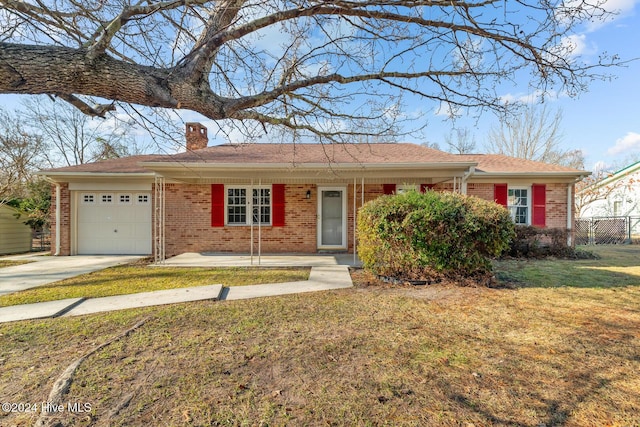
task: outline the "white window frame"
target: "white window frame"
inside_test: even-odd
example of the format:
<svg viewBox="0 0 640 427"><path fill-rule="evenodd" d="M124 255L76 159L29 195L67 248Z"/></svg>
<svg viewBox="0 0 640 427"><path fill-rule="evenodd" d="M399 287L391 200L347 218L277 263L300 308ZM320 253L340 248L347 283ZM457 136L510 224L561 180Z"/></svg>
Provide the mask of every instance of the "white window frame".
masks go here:
<svg viewBox="0 0 640 427"><path fill-rule="evenodd" d="M416 184L402 184L400 185L396 185L396 189L395 194L402 194L410 191L414 191L419 192L420 190L420 185Z"/></svg>
<svg viewBox="0 0 640 427"><path fill-rule="evenodd" d="M623 206L623 201L621 200L614 200L613 203L613 215L616 216L622 216Z"/></svg>
<svg viewBox="0 0 640 427"><path fill-rule="evenodd" d="M232 226L243 226L252 225L271 226L273 218L273 190L271 185L252 186L242 185L225 185L225 208L225 225ZM236 189L245 190L245 222L229 222L229 190L237 190ZM254 202L253 190L269 190L269 205L262 205L263 208L268 207L269 221L259 224L259 221L253 222L254 208L258 209L259 204Z"/></svg>
<svg viewBox="0 0 640 427"><path fill-rule="evenodd" d="M134 201L135 204L146 205L150 204L150 198L151 200L150 194L144 193L137 193L139 194L135 194Z"/></svg>
<svg viewBox="0 0 640 427"><path fill-rule="evenodd" d="M512 218L517 225L531 225L532 217L532 186L507 186L507 208L509 211ZM512 197L516 197L509 194L513 189L513 191L520 190L527 190L526 202L526 206L512 204ZM524 223L520 223L516 222L516 207L526 207L526 220Z"/></svg>

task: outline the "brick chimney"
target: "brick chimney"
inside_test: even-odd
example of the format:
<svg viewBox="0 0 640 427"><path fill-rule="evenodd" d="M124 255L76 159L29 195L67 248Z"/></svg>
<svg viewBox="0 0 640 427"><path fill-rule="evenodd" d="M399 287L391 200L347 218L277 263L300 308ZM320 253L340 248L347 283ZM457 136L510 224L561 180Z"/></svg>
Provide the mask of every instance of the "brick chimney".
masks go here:
<svg viewBox="0 0 640 427"><path fill-rule="evenodd" d="M191 151L206 148L208 144L207 129L206 127L199 123L190 122L192 123L186 123L186 145L187 151Z"/></svg>

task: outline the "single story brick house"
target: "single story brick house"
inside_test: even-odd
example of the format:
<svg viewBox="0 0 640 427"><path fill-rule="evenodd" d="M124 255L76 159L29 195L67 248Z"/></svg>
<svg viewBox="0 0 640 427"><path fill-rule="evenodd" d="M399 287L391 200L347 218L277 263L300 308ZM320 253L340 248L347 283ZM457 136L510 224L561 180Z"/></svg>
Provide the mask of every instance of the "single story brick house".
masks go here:
<svg viewBox="0 0 640 427"><path fill-rule="evenodd" d="M59 255L94 254L153 254L162 258L186 252L289 253L315 253L325 251L340 251L352 253L357 243L354 233L357 210L366 202L382 195L414 189L421 191L455 191L497 202L510 209L516 223L573 230L574 183L588 172L500 155L456 155L413 144L399 143L343 144L229 144L209 147L205 128L197 123L187 123L187 152L170 155L141 155L40 172L53 182L52 253Z"/></svg>

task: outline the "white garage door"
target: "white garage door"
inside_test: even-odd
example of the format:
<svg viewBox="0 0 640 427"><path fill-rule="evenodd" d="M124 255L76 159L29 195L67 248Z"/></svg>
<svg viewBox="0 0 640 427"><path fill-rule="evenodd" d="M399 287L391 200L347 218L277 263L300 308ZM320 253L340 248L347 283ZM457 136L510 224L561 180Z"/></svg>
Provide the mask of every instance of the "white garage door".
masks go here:
<svg viewBox="0 0 640 427"><path fill-rule="evenodd" d="M137 192L80 192L78 202L78 236L77 241L78 247L77 254L150 254L152 241L151 228L151 193Z"/></svg>

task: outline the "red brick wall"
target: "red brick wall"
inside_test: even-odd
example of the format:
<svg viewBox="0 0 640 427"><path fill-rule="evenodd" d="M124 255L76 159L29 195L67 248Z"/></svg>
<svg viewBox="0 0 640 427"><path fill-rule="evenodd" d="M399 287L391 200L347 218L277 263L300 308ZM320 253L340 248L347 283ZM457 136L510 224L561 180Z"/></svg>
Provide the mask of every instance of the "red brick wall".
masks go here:
<svg viewBox="0 0 640 427"><path fill-rule="evenodd" d="M211 185L194 185L166 184L165 189L166 256L171 256L186 252L226 252L249 253L251 249L251 226L239 226L211 227ZM315 185L285 185L285 227L261 226L261 252L266 253L283 253L290 252L311 253L316 252L316 209L317 203ZM258 227L254 226L253 248L256 254L258 250ZM311 189L311 199L306 199L306 191Z"/></svg>
<svg viewBox="0 0 640 427"><path fill-rule="evenodd" d="M199 185L167 184L165 192L166 202L165 234L166 238L166 255L171 256L186 252L229 252L246 253L250 252L251 226L239 226L211 227L211 186L207 184ZM317 186L309 184L286 184L285 189L285 227L261 226L261 248L263 253L315 253L317 249ZM547 226L566 229L567 201L567 184L546 184ZM69 186L64 182L61 186L61 212L60 255L71 255L71 204ZM347 189L347 244L349 252L353 252L353 184L348 184ZM493 200L493 183L468 183L468 194L487 200ZM365 203L383 194L383 184L365 184ZM56 224L55 219L55 186L53 186L51 211L52 253L55 253ZM361 187L359 182L356 187L356 210L362 205ZM258 227L254 225L254 252L258 252ZM444 191L451 191L450 185L439 185L434 189ZM307 190L311 192L311 199L306 199Z"/></svg>
<svg viewBox="0 0 640 427"><path fill-rule="evenodd" d="M60 251L59 255L67 256L71 254L71 237L70 233L71 229L71 212L70 193L68 183L59 184L61 188L60 195ZM54 255L56 251L56 226L56 186L52 185L52 197L50 210L51 226L51 254Z"/></svg>
<svg viewBox="0 0 640 427"><path fill-rule="evenodd" d="M567 184L546 184L546 227L567 229ZM469 183L467 187L467 194L473 196L492 201L494 200L494 183Z"/></svg>
<svg viewBox="0 0 640 427"><path fill-rule="evenodd" d="M546 184L546 226L550 228L556 228L567 229L567 184Z"/></svg>
<svg viewBox="0 0 640 427"><path fill-rule="evenodd" d="M475 196L482 199L490 201L494 201L494 184L492 183L487 184L483 183L467 183L467 194L471 196Z"/></svg>

